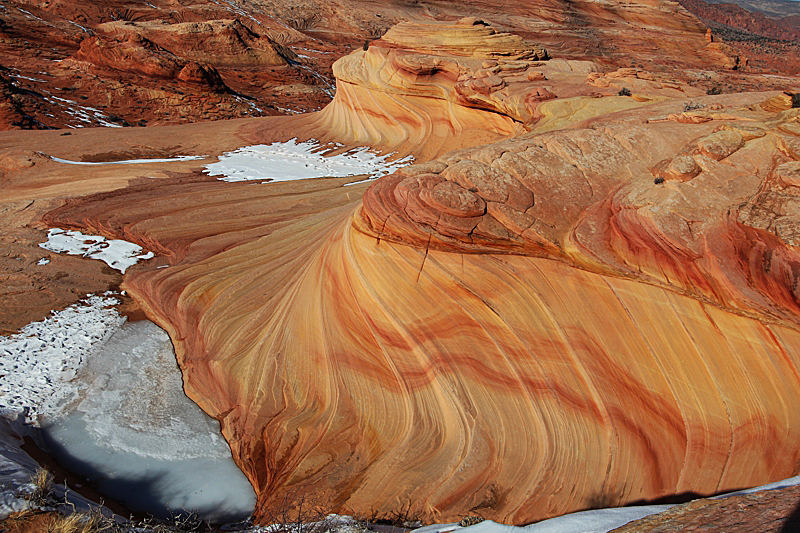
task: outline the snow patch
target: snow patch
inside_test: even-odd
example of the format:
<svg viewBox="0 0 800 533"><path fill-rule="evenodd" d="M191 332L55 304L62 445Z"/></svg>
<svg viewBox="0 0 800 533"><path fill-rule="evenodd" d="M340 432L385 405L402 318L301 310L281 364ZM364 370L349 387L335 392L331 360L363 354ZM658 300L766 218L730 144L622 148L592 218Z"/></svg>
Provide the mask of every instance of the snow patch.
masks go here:
<svg viewBox="0 0 800 533"><path fill-rule="evenodd" d="M66 99L54 96L48 91L43 91L50 95L49 97L43 97L45 101L62 107L66 113L83 123L91 125L95 122L105 127L121 128L123 125L110 122L108 116L98 109L87 106L82 106L71 100ZM77 125L68 125L74 129L83 127L82 123Z"/></svg>
<svg viewBox="0 0 800 533"><path fill-rule="evenodd" d="M365 147L357 148L338 155L326 157L322 150L339 148L343 145L331 145L323 146L313 140L302 142L293 139L286 142L276 142L269 145L260 145L245 147L223 154L217 163L206 165L204 172L221 180L230 182L251 181L273 182L325 177L343 177L367 174L371 179L389 174L408 164L413 160L412 156L390 161L392 154L379 154Z"/></svg>
<svg viewBox="0 0 800 533"><path fill-rule="evenodd" d="M147 158L116 161L100 162L92 162L74 161L56 157L54 156L47 156L53 161L66 164L79 165L85 165L94 166L98 165L141 164L153 163L176 162L199 160L206 159L206 156L190 156L186 155L169 158Z"/></svg>
<svg viewBox="0 0 800 533"><path fill-rule="evenodd" d="M102 260L108 265L124 274L127 269L141 260L145 260L154 257L153 251L142 254L142 248L135 244L122 240L114 239L107 239L101 236L85 235L78 231L72 230L63 230L59 228L53 228L48 231L48 238L47 242L39 244L41 248L58 253L66 253L70 255L81 255L88 258Z"/></svg>
<svg viewBox="0 0 800 533"><path fill-rule="evenodd" d="M117 299L106 296L95 296L57 312L42 321L29 324L18 333L7 337L0 337L0 415L11 417L24 415L30 424L37 425L41 416L57 416L77 398L81 386L72 381L87 359L124 321L117 311L108 307L118 303Z"/></svg>

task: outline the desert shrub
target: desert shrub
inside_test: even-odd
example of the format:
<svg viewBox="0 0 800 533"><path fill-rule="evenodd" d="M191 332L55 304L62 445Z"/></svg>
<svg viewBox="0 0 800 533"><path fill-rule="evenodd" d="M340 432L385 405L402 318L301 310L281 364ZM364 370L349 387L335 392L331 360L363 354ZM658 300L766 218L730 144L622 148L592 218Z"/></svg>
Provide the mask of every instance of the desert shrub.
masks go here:
<svg viewBox="0 0 800 533"><path fill-rule="evenodd" d="M96 512L84 513L80 512L67 515L59 515L47 526L47 533L99 533L108 530L111 525L108 519Z"/></svg>
<svg viewBox="0 0 800 533"><path fill-rule="evenodd" d="M36 472L31 476L30 483L33 487L32 491L22 495L22 497L28 500L36 506L42 507L52 502L52 485L53 477L50 472L43 468L38 468Z"/></svg>
<svg viewBox="0 0 800 533"><path fill-rule="evenodd" d="M467 527L483 522L484 518L474 515L466 516L459 521L459 526L463 527Z"/></svg>
<svg viewBox="0 0 800 533"><path fill-rule="evenodd" d="M631 92L629 88L625 87L624 87L618 92L618 96L631 96Z"/></svg>
<svg viewBox="0 0 800 533"><path fill-rule="evenodd" d="M720 86L715 85L708 89L707 92L708 95L717 95L722 94L722 90Z"/></svg>

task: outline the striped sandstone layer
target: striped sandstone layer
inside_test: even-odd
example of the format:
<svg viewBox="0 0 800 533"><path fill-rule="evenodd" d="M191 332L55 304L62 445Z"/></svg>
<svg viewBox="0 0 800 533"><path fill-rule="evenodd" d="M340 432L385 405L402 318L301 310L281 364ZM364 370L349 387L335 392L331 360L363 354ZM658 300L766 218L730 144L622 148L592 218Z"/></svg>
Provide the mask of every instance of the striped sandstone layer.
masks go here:
<svg viewBox="0 0 800 533"><path fill-rule="evenodd" d="M498 37L500 58L462 35L497 35L471 20L439 25L441 37L460 32L463 48L436 49L422 38L417 51L406 26L337 63L338 98L321 114L262 124L273 135L317 131L326 140L374 144L416 154L423 161L367 186L340 187L347 179L257 185L221 183L195 171L155 180L142 170L108 169L97 194L75 199L44 217L47 226L78 227L140 243L161 257L128 271L123 285L150 317L170 331L188 394L220 422L236 460L259 494L256 520L266 521L289 502L306 499L340 512L385 516L407 513L425 520L449 521L470 513L517 524L592 506L622 504L688 492L703 494L765 482L797 473L800 456L797 276L798 114L781 94L747 94L700 98L685 112L685 86L661 82L635 68L600 75L585 62L535 59L536 50L509 36ZM620 82L635 83L633 96L616 96ZM121 180L114 191L106 178Z"/></svg>
<svg viewBox="0 0 800 533"><path fill-rule="evenodd" d="M458 151L402 170L370 186L338 187L344 180L282 183L260 188L195 179L157 190L144 183L74 202L48 215L50 225L74 223L148 245L173 266L140 265L127 274L125 286L174 339L188 394L220 421L235 457L259 494L256 519L264 520L298 494L342 512L388 516L405 510L425 520L451 521L469 513L518 524L592 506L621 504L684 493L708 494L767 482L797 473L800 456L800 373L795 244L799 111L776 110L782 99L758 94L706 98L707 109L681 114L675 101L595 119L576 129L523 136L489 146Z"/></svg>

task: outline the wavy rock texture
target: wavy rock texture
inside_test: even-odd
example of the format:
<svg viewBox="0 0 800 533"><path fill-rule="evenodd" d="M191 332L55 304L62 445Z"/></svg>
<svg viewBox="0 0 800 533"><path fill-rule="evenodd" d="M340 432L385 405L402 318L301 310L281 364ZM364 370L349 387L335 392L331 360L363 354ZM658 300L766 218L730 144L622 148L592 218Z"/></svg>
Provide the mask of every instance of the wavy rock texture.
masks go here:
<svg viewBox="0 0 800 533"><path fill-rule="evenodd" d="M470 17L454 22L401 23L391 29L380 39L334 63L333 71L337 81L337 91L333 101L322 112L296 118L286 130L293 136L339 142L348 145L367 145L427 159L457 148L496 142L531 130L554 129L579 120L670 98L700 96L703 92L682 83L659 78L641 69L627 68L601 75L594 62L548 58L548 52L539 45L526 43L518 36L497 31L485 22ZM635 90L633 97L597 98L616 94L624 87ZM263 135L273 134L265 128Z"/></svg>
<svg viewBox="0 0 800 533"><path fill-rule="evenodd" d="M264 521L300 496L342 512L384 516L406 513L428 521L451 521L469 513L518 524L589 507L630 503L682 493L709 494L797 474L800 462L800 320L797 295L800 117L787 93L703 97L686 107L684 97L698 94L635 68L600 74L587 61L541 60L543 51L468 18L457 23L402 26L336 64L337 99L322 113L235 131L238 136L324 133L323 139L375 145L416 153L423 161L367 186L342 187L348 178L260 185L220 182L194 171L154 183L143 170L102 169L83 185L51 173L52 188L63 195L102 186L105 192L74 199L43 217L47 226L77 227L143 244L161 257L128 271L123 285L148 314L170 332L183 373L186 392L221 423L236 460L259 494L256 520ZM621 86L631 88L632 96L616 96ZM30 192L14 177L20 196Z"/></svg>
<svg viewBox="0 0 800 533"><path fill-rule="evenodd" d="M264 519L299 493L343 511L384 515L405 510L426 520L450 521L469 513L518 524L592 506L622 504L689 492L704 495L796 475L800 458L800 421L796 405L800 392L800 326L796 290L798 255L795 245L800 152L800 111L767 112L757 105L770 95L705 97L706 108L681 114L679 103L666 103L595 119L579 128L524 136L485 147L458 151L379 180L358 200L365 186L339 187L346 179L270 185L226 184L197 177L157 189L145 183L75 201L47 216L48 225L75 225L136 241L160 253L173 266L141 265L129 272L124 286L172 336L188 394L220 421L235 458L259 493L256 519Z"/></svg>

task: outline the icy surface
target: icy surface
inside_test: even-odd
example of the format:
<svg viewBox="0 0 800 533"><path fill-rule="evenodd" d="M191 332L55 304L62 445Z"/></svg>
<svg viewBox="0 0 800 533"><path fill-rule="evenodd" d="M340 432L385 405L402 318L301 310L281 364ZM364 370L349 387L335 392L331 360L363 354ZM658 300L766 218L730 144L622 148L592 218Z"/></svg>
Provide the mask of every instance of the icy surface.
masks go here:
<svg viewBox="0 0 800 533"><path fill-rule="evenodd" d="M456 524L437 524L416 529L411 533L445 533L464 529L463 533L606 533L633 521L665 511L674 505L651 505L601 509L578 512L557 517L522 527L499 524L489 520L464 528ZM709 499L721 499L736 495L783 488L800 485L800 475L772 483L752 488L716 496Z"/></svg>
<svg viewBox="0 0 800 533"><path fill-rule="evenodd" d="M11 513L29 508L30 503L21 496L26 492L30 492L35 488L29 481L38 468L38 464L19 448L23 441L18 434L12 427L12 422L0 415L0 519L4 519Z"/></svg>
<svg viewBox="0 0 800 533"><path fill-rule="evenodd" d="M167 333L148 321L127 324L112 306L119 301L109 296L93 296L40 322L30 324L15 335L0 338L0 425L0 514L23 508L28 503L15 495L23 489L36 467L9 431L3 432L5 418L27 418L30 423L43 425L41 436L55 457L98 483L101 491L138 509L165 516L170 511L196 510L206 519L223 522L245 518L252 512L255 501L253 490L232 459L217 422L206 415L183 394L181 377Z"/></svg>
<svg viewBox="0 0 800 533"><path fill-rule="evenodd" d="M40 247L58 253L66 253L70 255L78 255L103 261L111 267L123 273L131 266L142 260L150 259L155 255L151 252L142 254L142 248L135 244L122 240L110 239L100 236L85 235L78 231L53 228L48 231L48 238L47 242L39 244Z"/></svg>
<svg viewBox="0 0 800 533"><path fill-rule="evenodd" d="M205 172L212 176L222 176L217 179L230 182L247 181L285 181L324 177L345 177L365 174L375 178L391 173L413 161L411 156L389 162L390 154L384 155L378 154L364 147L328 157L324 156L321 151L323 147L315 141L299 142L293 139L287 142L245 147L223 154L218 162L206 165Z"/></svg>
<svg viewBox="0 0 800 533"><path fill-rule="evenodd" d="M23 413L35 425L41 415L58 416L68 404L76 399L81 385L72 381L78 370L108 337L125 321L111 306L119 302L111 297L92 296L85 301L53 314L44 320L27 325L18 334L0 338L0 414L12 416Z"/></svg>
<svg viewBox="0 0 800 533"><path fill-rule="evenodd" d="M116 161L100 162L90 162L74 161L60 158L53 156L47 156L53 161L66 164L79 165L87 165L91 166L100 165L116 165L139 164L156 163L175 162L199 160L206 159L206 156L190 156L179 156L171 158L164 158L136 159Z"/></svg>
<svg viewBox="0 0 800 533"><path fill-rule="evenodd" d="M151 322L143 321L124 324L104 345L97 357L92 357L76 379L87 386L73 413L42 425L46 441L55 457L73 470L97 481L100 492L125 503L132 509L165 516L172 512L192 510L214 523L245 519L254 509L255 496L249 483L233 462L229 447L221 436L218 422L207 416L183 394L181 377L168 335Z"/></svg>

